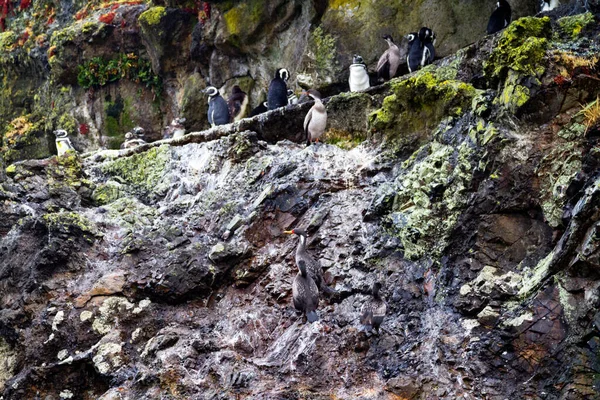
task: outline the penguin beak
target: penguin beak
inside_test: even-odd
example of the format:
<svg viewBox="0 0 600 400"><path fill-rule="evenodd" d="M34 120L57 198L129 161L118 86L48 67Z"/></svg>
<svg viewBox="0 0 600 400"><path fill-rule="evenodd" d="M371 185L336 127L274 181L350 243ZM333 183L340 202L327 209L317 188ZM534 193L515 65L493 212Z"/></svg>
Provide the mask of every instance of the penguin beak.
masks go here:
<svg viewBox="0 0 600 400"><path fill-rule="evenodd" d="M285 231L282 233L289 234L294 234L294 230L288 230L290 231Z"/></svg>

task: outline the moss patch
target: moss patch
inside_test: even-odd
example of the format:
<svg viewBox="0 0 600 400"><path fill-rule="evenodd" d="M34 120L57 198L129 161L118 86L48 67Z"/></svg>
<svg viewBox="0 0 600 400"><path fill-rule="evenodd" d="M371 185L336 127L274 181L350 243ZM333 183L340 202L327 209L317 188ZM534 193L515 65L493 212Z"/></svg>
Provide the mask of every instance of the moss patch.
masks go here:
<svg viewBox="0 0 600 400"><path fill-rule="evenodd" d="M577 15L569 16L561 18L557 21L563 33L574 39L578 37L583 29L594 21L594 17L592 13L586 11L586 13Z"/></svg>
<svg viewBox="0 0 600 400"><path fill-rule="evenodd" d="M393 80L391 84L391 94L384 99L382 107L370 115L369 124L372 131L380 131L399 148L408 143L414 143L416 138L410 133L417 133L420 137L426 135L428 130L434 129L443 117L460 115L471 106L472 99L480 92L472 86L463 82L451 80L440 81L429 71L420 71L418 74L406 80Z"/></svg>
<svg viewBox="0 0 600 400"><path fill-rule="evenodd" d="M138 21L142 24L147 26L151 26L159 24L164 16L166 16L166 11L165 7L157 6L158 7L153 7L144 12L139 16Z"/></svg>
<svg viewBox="0 0 600 400"><path fill-rule="evenodd" d="M46 214L41 218L51 233L73 235L79 235L83 234L84 238L89 242L93 242L94 236L98 235L98 230L92 222L83 215L73 212L59 212Z"/></svg>
<svg viewBox="0 0 600 400"><path fill-rule="evenodd" d="M147 151L127 157L121 158L104 163L101 167L101 171L106 174L117 177L132 185L136 188L141 189L147 193L155 193L165 188L161 184L164 174L164 170L168 161L170 160L170 152L168 144L152 148Z"/></svg>

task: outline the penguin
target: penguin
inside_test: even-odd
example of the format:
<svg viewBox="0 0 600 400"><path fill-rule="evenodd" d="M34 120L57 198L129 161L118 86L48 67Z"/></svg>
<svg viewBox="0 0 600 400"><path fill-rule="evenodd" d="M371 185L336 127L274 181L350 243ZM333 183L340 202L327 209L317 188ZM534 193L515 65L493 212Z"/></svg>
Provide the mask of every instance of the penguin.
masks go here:
<svg viewBox="0 0 600 400"><path fill-rule="evenodd" d="M289 72L286 68L281 68L277 70L274 78L271 80L268 91L267 101L268 105L268 109L271 110L281 107L286 106L288 103L287 86L286 82L289 78Z"/></svg>
<svg viewBox="0 0 600 400"><path fill-rule="evenodd" d="M268 107L267 102L264 102L262 103L251 111L250 116L250 118L268 111Z"/></svg>
<svg viewBox="0 0 600 400"><path fill-rule="evenodd" d="M148 143L144 140L134 132L127 132L125 135L125 141L121 144L120 148L123 149L132 148L144 144Z"/></svg>
<svg viewBox="0 0 600 400"><path fill-rule="evenodd" d="M547 12L552 10L559 6L560 4L558 0L542 0L541 3L541 12Z"/></svg>
<svg viewBox="0 0 600 400"><path fill-rule="evenodd" d="M179 138L184 136L185 134L185 128L183 124L185 123L186 119L187 118L176 118L171 121L170 127L172 132L172 138Z"/></svg>
<svg viewBox="0 0 600 400"><path fill-rule="evenodd" d="M387 306L384 300L380 297L379 292L381 285L379 282L374 282L372 289L372 297L365 301L362 307L360 320L361 324L365 325L366 330L373 328L379 333L379 328L386 314Z"/></svg>
<svg viewBox="0 0 600 400"><path fill-rule="evenodd" d="M307 233L302 229L293 229L289 231L284 231L285 234L294 234L299 236L300 238L296 251L295 258L296 263L299 268L302 265L306 266L307 274L315 283L319 290L331 294L336 292L336 291L328 287L325 283L323 276L323 271L320 263L311 256L306 249Z"/></svg>
<svg viewBox="0 0 600 400"><path fill-rule="evenodd" d="M409 44L409 50L407 56L407 63L409 72L413 72L426 65L430 64L433 60L435 56L434 41L435 43L435 34L430 28L422 27L417 34L414 32L407 35L407 37Z"/></svg>
<svg viewBox="0 0 600 400"><path fill-rule="evenodd" d="M208 111L208 120L212 127L219 125L229 124L230 119L230 115L227 103L219 93L218 89L212 86L210 86L205 89L201 92L208 94L209 98L208 102L209 106Z"/></svg>
<svg viewBox="0 0 600 400"><path fill-rule="evenodd" d="M431 29L426 27L422 27L419 31L418 35L421 42L424 46L421 61L421 67L430 64L434 61L435 55L435 49L434 47L436 39L436 35Z"/></svg>
<svg viewBox="0 0 600 400"><path fill-rule="evenodd" d="M310 145L314 141L318 141L319 137L324 133L327 122L327 112L325 107L321 100L321 96L319 92L313 89L311 89L306 92L315 102L315 103L308 112L304 121L304 130L306 137L307 145Z"/></svg>
<svg viewBox="0 0 600 400"><path fill-rule="evenodd" d="M288 104L289 105L299 104L298 103L298 98L294 92L293 90L289 89L287 90Z"/></svg>
<svg viewBox="0 0 600 400"><path fill-rule="evenodd" d="M497 8L493 11L489 19L487 27L487 33L492 34L497 32L505 28L510 24L511 20L511 8L509 4L506 0L498 0L497 4Z"/></svg>
<svg viewBox="0 0 600 400"><path fill-rule="evenodd" d="M248 103L248 96L238 85L234 85L232 89L231 95L227 101L231 118L231 122L239 121L241 119L245 117Z"/></svg>
<svg viewBox="0 0 600 400"><path fill-rule="evenodd" d="M349 78L349 83L350 91L353 92L364 90L370 88L369 78L366 65L360 55L353 55L353 62L349 68L350 73Z"/></svg>
<svg viewBox="0 0 600 400"><path fill-rule="evenodd" d="M61 156L65 154L69 151L77 152L73 146L69 138L68 139L68 134L66 130L58 129L53 132L56 137L55 142L57 150L57 156Z"/></svg>
<svg viewBox="0 0 600 400"><path fill-rule="evenodd" d="M392 37L386 34L383 37L386 41L388 45L388 48L379 59L376 69L378 78L378 81L383 81L388 80L395 77L397 71L401 61L402 56L399 48L393 41Z"/></svg>
<svg viewBox="0 0 600 400"><path fill-rule="evenodd" d="M298 264L299 272L293 280L292 288L293 302L295 308L306 315L308 322L312 323L318 320L318 316L315 310L317 309L319 301L319 293L317 285L308 272L306 262L302 261Z"/></svg>

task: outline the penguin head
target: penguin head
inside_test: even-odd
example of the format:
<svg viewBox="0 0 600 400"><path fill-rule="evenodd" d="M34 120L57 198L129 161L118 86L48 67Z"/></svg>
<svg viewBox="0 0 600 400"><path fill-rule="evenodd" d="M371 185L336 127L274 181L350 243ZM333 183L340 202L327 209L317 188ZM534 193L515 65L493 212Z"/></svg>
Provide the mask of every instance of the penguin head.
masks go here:
<svg viewBox="0 0 600 400"><path fill-rule="evenodd" d="M418 37L421 42L424 42L432 40L433 32L432 30L426 27L422 27L419 31L418 33Z"/></svg>
<svg viewBox="0 0 600 400"><path fill-rule="evenodd" d="M414 33L409 33L405 38L407 39L409 43L413 42L417 37L418 34L413 32Z"/></svg>
<svg viewBox="0 0 600 400"><path fill-rule="evenodd" d="M357 54L353 56L353 63L356 64L362 64L364 63L363 59L359 54L358 56Z"/></svg>
<svg viewBox="0 0 600 400"><path fill-rule="evenodd" d="M62 129L58 129L53 132L57 138L64 138L68 136L68 135L67 131Z"/></svg>
<svg viewBox="0 0 600 400"><path fill-rule="evenodd" d="M134 133L130 132L127 132L125 135L125 139L126 141L134 139L135 137Z"/></svg>
<svg viewBox="0 0 600 400"><path fill-rule="evenodd" d="M145 131L142 127L138 126L137 126L132 129L132 132L134 135L141 136L143 135Z"/></svg>
<svg viewBox="0 0 600 400"><path fill-rule="evenodd" d="M394 43L393 39L390 34L386 34L381 37L389 43L387 44L392 44Z"/></svg>
<svg viewBox="0 0 600 400"><path fill-rule="evenodd" d="M278 78L282 79L285 81L287 81L288 80L290 75L288 70L284 68L281 68L277 70L275 77Z"/></svg>
<svg viewBox="0 0 600 400"><path fill-rule="evenodd" d="M268 101L267 103L266 101L261 104L266 108L268 108Z"/></svg>
<svg viewBox="0 0 600 400"><path fill-rule="evenodd" d="M210 86L201 91L209 96L209 97L213 97L219 95L219 93L218 89L213 86Z"/></svg>
<svg viewBox="0 0 600 400"><path fill-rule="evenodd" d="M314 89L310 89L305 93L313 99L318 100L316 99L321 100L322 96L321 98L321 93Z"/></svg>
<svg viewBox="0 0 600 400"><path fill-rule="evenodd" d="M287 96L289 97L295 95L294 91L290 89L288 89L287 92Z"/></svg>
<svg viewBox="0 0 600 400"><path fill-rule="evenodd" d="M377 297L379 295L379 291L380 291L382 285L381 284L379 281L375 281L373 284L372 291L373 296Z"/></svg>
<svg viewBox="0 0 600 400"><path fill-rule="evenodd" d="M174 126L181 126L185 123L186 119L187 118L180 117L172 120L171 125Z"/></svg>

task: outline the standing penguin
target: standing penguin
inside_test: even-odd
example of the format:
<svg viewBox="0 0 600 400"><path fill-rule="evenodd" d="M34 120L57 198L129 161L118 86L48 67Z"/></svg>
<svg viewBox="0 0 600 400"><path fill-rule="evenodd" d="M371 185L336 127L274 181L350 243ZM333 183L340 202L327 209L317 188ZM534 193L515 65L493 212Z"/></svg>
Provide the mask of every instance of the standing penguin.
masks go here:
<svg viewBox="0 0 600 400"><path fill-rule="evenodd" d="M497 7L492 13L489 19L487 29L487 34L492 34L497 32L505 28L510 24L511 20L511 8L509 3L505 0L499 0L497 3Z"/></svg>
<svg viewBox="0 0 600 400"><path fill-rule="evenodd" d="M208 94L209 98L208 102L209 106L208 111L208 120L212 127L219 125L229 124L230 120L230 116L228 107L227 103L219 93L218 89L212 86L210 86L205 89L201 92Z"/></svg>
<svg viewBox="0 0 600 400"><path fill-rule="evenodd" d="M268 109L271 110L281 107L286 106L288 103L287 86L286 82L289 78L289 72L286 68L281 68L277 70L274 78L271 80L268 91L267 101L268 105Z"/></svg>
<svg viewBox="0 0 600 400"><path fill-rule="evenodd" d="M379 328L386 314L387 306L384 300L380 297L379 292L381 285L379 282L374 282L372 289L372 297L365 301L362 308L360 320L361 324L365 325L366 329L369 330L373 327L379 334Z"/></svg>
<svg viewBox="0 0 600 400"><path fill-rule="evenodd" d="M172 133L172 137L175 138L183 137L185 134L185 128L183 124L185 123L186 119L187 118L176 118L172 120L171 125Z"/></svg>
<svg viewBox="0 0 600 400"><path fill-rule="evenodd" d="M435 50L434 46L436 39L436 35L431 29L426 27L422 27L419 31L418 35L420 40L424 47L421 60L421 67L430 64L434 61L435 55Z"/></svg>
<svg viewBox="0 0 600 400"><path fill-rule="evenodd" d="M57 150L57 156L61 156L68 152L68 151L72 151L76 152L76 151L68 137L68 134L66 130L59 129L53 132L56 137L55 142Z"/></svg>
<svg viewBox="0 0 600 400"><path fill-rule="evenodd" d="M306 314L307 320L312 323L319 319L315 310L317 309L319 301L319 293L317 285L308 272L307 267L305 262L298 263L299 272L293 280L292 289L294 307L298 310Z"/></svg>
<svg viewBox="0 0 600 400"><path fill-rule="evenodd" d="M304 121L304 131L306 135L307 145L310 145L314 141L318 141L319 137L324 133L327 121L327 112L325 107L321 100L321 96L319 92L313 89L311 89L306 92L316 102L307 114Z"/></svg>
<svg viewBox="0 0 600 400"><path fill-rule="evenodd" d="M123 149L132 148L147 143L143 138L144 130L140 127L136 127L131 130L133 131L125 133L125 141L121 144L120 148Z"/></svg>
<svg viewBox="0 0 600 400"><path fill-rule="evenodd" d="M230 115L231 117L231 122L237 121L245 117L246 113L246 109L248 104L248 97L246 93L237 85L233 86L231 95L227 101Z"/></svg>
<svg viewBox="0 0 600 400"><path fill-rule="evenodd" d="M379 59L376 69L379 82L380 81L388 80L395 77L402 58L400 50L393 40L391 36L386 34L383 37L386 41L388 45L388 48Z"/></svg>
<svg viewBox="0 0 600 400"><path fill-rule="evenodd" d="M349 78L349 83L350 91L353 92L357 91L364 90L370 87L369 78L367 71L367 68L361 56L359 55L353 55L353 62L349 68L350 73Z"/></svg>
<svg viewBox="0 0 600 400"><path fill-rule="evenodd" d="M435 43L435 34L430 28L422 27L418 33L410 33L407 37L409 44L409 49L407 57L407 63L409 72L413 72L426 65L430 64L433 60L435 56L434 41Z"/></svg>

